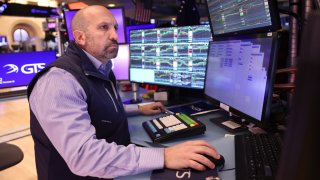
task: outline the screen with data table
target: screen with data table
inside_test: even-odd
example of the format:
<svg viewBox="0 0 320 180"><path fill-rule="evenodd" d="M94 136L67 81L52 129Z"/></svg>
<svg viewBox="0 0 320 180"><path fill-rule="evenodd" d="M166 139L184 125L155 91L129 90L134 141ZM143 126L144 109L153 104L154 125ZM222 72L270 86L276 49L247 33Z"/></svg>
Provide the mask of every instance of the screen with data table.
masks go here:
<svg viewBox="0 0 320 180"><path fill-rule="evenodd" d="M214 99L225 104L238 111L259 121L261 121L269 110L269 105L272 92L272 86L274 74L276 53L276 46L275 42L277 38L276 33L266 33L247 36L240 36L236 37L222 38L215 40L210 43L210 48L208 56L208 65L206 81L205 94Z"/></svg>
<svg viewBox="0 0 320 180"><path fill-rule="evenodd" d="M271 0L207 0L207 2L211 24L213 29L213 35L219 35L237 33L246 33L251 32L247 30L256 31L263 30L263 32L276 30L280 28L279 14L277 10L277 4Z"/></svg>
<svg viewBox="0 0 320 180"><path fill-rule="evenodd" d="M140 30L130 30L130 81L141 83L146 83L188 88L200 89L204 89L205 74L207 62L207 55L209 42L212 38L210 27L209 25L200 25L196 26L186 26L180 27L160 28Z"/></svg>

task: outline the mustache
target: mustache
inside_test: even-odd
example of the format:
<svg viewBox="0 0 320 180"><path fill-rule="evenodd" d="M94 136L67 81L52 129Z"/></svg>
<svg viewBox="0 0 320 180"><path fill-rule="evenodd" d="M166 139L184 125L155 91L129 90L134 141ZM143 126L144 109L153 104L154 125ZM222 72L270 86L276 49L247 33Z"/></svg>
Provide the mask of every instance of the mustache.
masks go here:
<svg viewBox="0 0 320 180"><path fill-rule="evenodd" d="M118 49L119 45L117 41L113 41L109 44L105 45L104 49L106 50L110 48L111 47L117 47Z"/></svg>
<svg viewBox="0 0 320 180"><path fill-rule="evenodd" d="M118 41L116 40L112 40L111 46L112 45L117 45L118 47Z"/></svg>

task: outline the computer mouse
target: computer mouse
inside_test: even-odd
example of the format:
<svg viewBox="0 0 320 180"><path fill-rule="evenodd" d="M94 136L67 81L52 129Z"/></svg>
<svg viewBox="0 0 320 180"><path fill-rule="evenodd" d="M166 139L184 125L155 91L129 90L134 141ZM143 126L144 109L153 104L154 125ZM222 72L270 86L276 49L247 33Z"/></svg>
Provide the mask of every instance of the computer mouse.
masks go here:
<svg viewBox="0 0 320 180"><path fill-rule="evenodd" d="M202 155L204 156L210 160L210 161L214 163L217 170L217 171L221 171L223 169L225 162L225 161L224 157L220 154L220 159L216 159L211 156L209 156L205 154Z"/></svg>

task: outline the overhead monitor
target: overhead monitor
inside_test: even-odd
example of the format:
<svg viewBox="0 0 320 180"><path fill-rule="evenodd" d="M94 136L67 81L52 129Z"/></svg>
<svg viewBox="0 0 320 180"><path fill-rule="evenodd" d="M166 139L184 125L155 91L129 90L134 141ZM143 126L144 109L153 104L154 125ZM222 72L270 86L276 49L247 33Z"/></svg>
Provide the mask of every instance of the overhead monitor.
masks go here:
<svg viewBox="0 0 320 180"><path fill-rule="evenodd" d="M204 88L205 74L207 62L207 54L209 42L212 38L209 25L200 25L196 26L190 26L176 27L160 28L140 30L130 30L130 81L140 83L156 84L161 85L179 87L185 88L202 89Z"/></svg>
<svg viewBox="0 0 320 180"><path fill-rule="evenodd" d="M123 8L108 8L114 16L118 24L118 31L117 29L118 37L118 43L122 44L125 43L126 43L125 28L124 15ZM64 13L64 17L67 30L68 37L69 41L75 40L72 34L72 30L71 25L73 16L75 15L78 10L65 10Z"/></svg>
<svg viewBox="0 0 320 180"><path fill-rule="evenodd" d="M274 79L274 73L276 64L277 52L277 40L278 38L276 33L265 33L245 36L225 37L215 38L210 44L208 56L208 65L206 73L205 90L205 94L209 99L220 102L230 107L230 111L240 116L252 121L258 125L263 126L264 120L268 119L270 111L270 106L272 94L272 86Z"/></svg>
<svg viewBox="0 0 320 180"><path fill-rule="evenodd" d="M7 37L5 36L1 36L0 34L0 47L3 46L9 45L8 44Z"/></svg>
<svg viewBox="0 0 320 180"><path fill-rule="evenodd" d="M155 28L155 24L142 24L140 25L126 26L126 38L129 45L130 41L130 32L131 30L146 29L150 29Z"/></svg>
<svg viewBox="0 0 320 180"><path fill-rule="evenodd" d="M9 53L0 53L0 88L7 88L21 86L27 86L35 75L42 69L56 59L56 51L40 51L38 52L31 52Z"/></svg>
<svg viewBox="0 0 320 180"><path fill-rule="evenodd" d="M209 18L211 23L213 35L218 36L234 34L247 34L252 33L274 31L280 29L280 20L279 13L277 7L277 2L274 0L216 0L207 0L207 5L209 13Z"/></svg>
<svg viewBox="0 0 320 180"><path fill-rule="evenodd" d="M125 44L120 44L119 47L118 54L116 58L112 59L113 65L113 67L112 68L114 73L117 80L122 81L129 80L129 45Z"/></svg>

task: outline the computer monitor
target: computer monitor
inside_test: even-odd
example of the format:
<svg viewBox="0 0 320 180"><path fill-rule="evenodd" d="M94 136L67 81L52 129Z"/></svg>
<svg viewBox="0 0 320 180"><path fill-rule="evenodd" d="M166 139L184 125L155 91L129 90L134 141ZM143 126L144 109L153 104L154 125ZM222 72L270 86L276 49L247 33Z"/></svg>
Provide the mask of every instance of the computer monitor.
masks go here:
<svg viewBox="0 0 320 180"><path fill-rule="evenodd" d="M279 13L277 9L277 1L273 0L252 0L248 1L224 0L207 0L207 4L212 31L214 36L218 36L241 34L248 34L252 33L274 31L280 29L281 26L280 23Z"/></svg>
<svg viewBox="0 0 320 180"><path fill-rule="evenodd" d="M252 35L216 38L210 43L208 57L208 65L206 73L206 77L204 93L211 100L219 102L229 106L231 112L254 123L259 126L263 127L267 127L266 121L269 117L270 111L270 106L272 94L274 77L277 55L278 33L265 33L263 34L256 34Z"/></svg>
<svg viewBox="0 0 320 180"><path fill-rule="evenodd" d="M113 65L113 67L112 68L116 78L119 81L125 81L129 80L129 45L125 44L120 44L119 47L118 54L116 58L112 59Z"/></svg>
<svg viewBox="0 0 320 180"><path fill-rule="evenodd" d="M40 51L38 52L31 52L9 53L0 53L0 88L8 88L20 86L27 86L35 75L42 69L56 59L56 51Z"/></svg>
<svg viewBox="0 0 320 180"><path fill-rule="evenodd" d="M47 22L47 26L49 30L50 29L51 31L51 29L55 30L56 26L56 23L54 22Z"/></svg>
<svg viewBox="0 0 320 180"><path fill-rule="evenodd" d="M151 29L155 28L155 24L142 24L140 25L126 26L126 38L129 45L130 41L130 32L131 30L146 29Z"/></svg>
<svg viewBox="0 0 320 180"><path fill-rule="evenodd" d="M122 44L126 43L125 28L124 15L123 8L108 8L114 16L118 24L118 31L117 29L118 37L118 43ZM68 37L69 41L75 40L72 34L72 30L71 25L73 16L75 15L78 10L64 10L64 18L67 30Z"/></svg>
<svg viewBox="0 0 320 180"><path fill-rule="evenodd" d="M0 34L0 47L3 46L9 45L8 44L7 37L5 36L1 36Z"/></svg>
<svg viewBox="0 0 320 180"><path fill-rule="evenodd" d="M164 28L160 28L140 30L131 30L130 33L130 81L140 83L154 84L174 87L196 89L203 89L204 87L205 76L207 61L207 54L209 42L212 38L209 25L199 25L195 26L172 27Z"/></svg>

